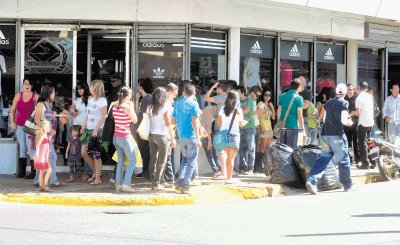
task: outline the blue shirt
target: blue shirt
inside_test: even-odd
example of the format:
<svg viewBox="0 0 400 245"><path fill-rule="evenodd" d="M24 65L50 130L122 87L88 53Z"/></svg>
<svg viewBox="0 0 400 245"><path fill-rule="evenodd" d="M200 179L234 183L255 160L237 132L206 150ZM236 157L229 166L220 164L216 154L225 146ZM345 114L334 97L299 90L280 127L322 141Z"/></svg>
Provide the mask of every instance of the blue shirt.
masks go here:
<svg viewBox="0 0 400 245"><path fill-rule="evenodd" d="M290 109L286 122L286 128L291 129L298 129L299 127L298 116L297 112L298 108L303 108L303 98L300 96L298 94L295 90L289 90L289 91L281 95L279 99L279 104L281 107L281 113L280 118L279 120L283 121L291 100L294 97L293 103Z"/></svg>
<svg viewBox="0 0 400 245"><path fill-rule="evenodd" d="M337 97L335 98L327 101L325 105L326 115L321 135L326 136L341 136L344 134L343 125L341 121L341 112L344 110L348 111L348 102L341 98Z"/></svg>
<svg viewBox="0 0 400 245"><path fill-rule="evenodd" d="M199 117L200 115L200 111L198 103L194 100L193 99L183 98L184 99L176 100L172 116L176 120L179 139L185 139L194 138L195 136L195 132L192 123L192 118L195 117Z"/></svg>

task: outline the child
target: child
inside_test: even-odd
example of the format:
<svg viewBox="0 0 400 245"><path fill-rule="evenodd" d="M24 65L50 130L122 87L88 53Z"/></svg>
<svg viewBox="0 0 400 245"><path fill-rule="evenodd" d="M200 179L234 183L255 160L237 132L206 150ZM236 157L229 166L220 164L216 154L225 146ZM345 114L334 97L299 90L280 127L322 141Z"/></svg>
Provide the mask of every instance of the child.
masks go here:
<svg viewBox="0 0 400 245"><path fill-rule="evenodd" d="M75 125L71 127L71 137L68 141L67 150L66 148L65 158L68 159L68 164L70 167L70 178L65 182L70 183L75 182L77 179L75 175L74 177L74 173L82 173L82 166L81 159L82 159L81 152L81 146L80 133L79 135L80 130L80 126L79 125Z"/></svg>
<svg viewBox="0 0 400 245"><path fill-rule="evenodd" d="M50 133L50 124L48 120L43 120L38 126L36 133L36 151L34 159L34 165L35 169L40 171L39 176L39 191L47 192L51 191L48 185L49 180L52 170L49 164L50 146L50 142L48 136L49 131Z"/></svg>

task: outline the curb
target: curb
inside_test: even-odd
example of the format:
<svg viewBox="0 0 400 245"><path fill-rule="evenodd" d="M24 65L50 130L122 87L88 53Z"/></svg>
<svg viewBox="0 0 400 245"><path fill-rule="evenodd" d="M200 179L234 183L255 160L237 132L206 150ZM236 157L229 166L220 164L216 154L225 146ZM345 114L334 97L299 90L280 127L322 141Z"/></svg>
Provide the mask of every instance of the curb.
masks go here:
<svg viewBox="0 0 400 245"><path fill-rule="evenodd" d="M267 197L275 197L283 195L290 195L297 194L297 191L293 192L287 190L286 186L278 184L259 184L255 186L233 186L211 185L193 186L190 191L190 195L175 194L171 195L170 193L157 195L153 194L145 195L141 194L135 195L95 194L70 193L68 194L39 194L35 193L17 194L13 193L5 194L0 194L0 201L33 204L63 205L68 206L147 206L170 205L186 205L212 203L231 202L255 199L259 199ZM379 174L374 173L362 176L353 176L352 180L354 184L369 184L384 181L383 177Z"/></svg>

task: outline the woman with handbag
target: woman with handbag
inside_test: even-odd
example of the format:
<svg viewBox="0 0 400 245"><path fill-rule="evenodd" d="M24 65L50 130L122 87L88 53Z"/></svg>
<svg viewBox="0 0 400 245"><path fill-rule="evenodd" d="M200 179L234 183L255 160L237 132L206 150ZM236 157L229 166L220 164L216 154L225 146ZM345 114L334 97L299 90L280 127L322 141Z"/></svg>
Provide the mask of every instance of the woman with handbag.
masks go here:
<svg viewBox="0 0 400 245"><path fill-rule="evenodd" d="M152 94L152 98L149 115L150 119L150 132L149 136L150 156L150 162L149 167L150 175L150 179L152 183L152 190L159 191L164 189L160 182L161 182L165 167L167 162L168 153L170 147L175 148L176 146L176 142L171 123L171 116L173 109L172 105L167 98L167 93L165 89L159 86Z"/></svg>
<svg viewBox="0 0 400 245"><path fill-rule="evenodd" d="M136 190L131 187L131 180L137 162L136 155L136 143L132 140L131 127L131 123L137 123L137 116L134 110L134 106L131 100L132 96L132 91L127 87L122 87L119 93L119 100L112 105L112 112L114 119L114 125L115 123L113 143L118 156L118 160L116 172L116 182L115 187L117 192L135 192ZM123 176L123 166L126 158L128 159L128 164L125 172L125 176Z"/></svg>
<svg viewBox="0 0 400 245"><path fill-rule="evenodd" d="M51 128L49 135L50 145L50 165L52 172L50 178L50 185L54 187L58 187L62 184L57 180L56 170L57 154L55 150L54 145L55 138L57 126L57 120L54 113L50 107L50 103L54 100L55 94L55 90L53 86L49 84L42 87L38 100L35 110L34 116L34 121L36 125L39 125L42 121L46 120L50 122ZM38 171L34 179L34 184L38 185L39 181L38 177L39 173Z"/></svg>
<svg viewBox="0 0 400 245"><path fill-rule="evenodd" d="M274 105L270 102L272 94L269 90L265 91L263 97L263 101L260 101L257 106L260 112L258 116L259 118L259 125L261 134L260 135L260 151L263 153L267 152L266 151L269 147L272 141L273 136L272 121L273 120L275 120L275 112Z"/></svg>
<svg viewBox="0 0 400 245"><path fill-rule="evenodd" d="M81 151L83 159L88 163L91 168L93 172L93 176L87 180L92 183L89 184L96 185L101 184L101 180L102 162L101 155L102 147L100 137L101 139L104 124L107 113L107 101L105 97L104 84L102 80L93 80L90 85L89 89L91 96L88 101L86 121L81 130L82 137L81 138L82 146Z"/></svg>
<svg viewBox="0 0 400 245"><path fill-rule="evenodd" d="M10 125L15 134L17 138L19 149L19 153L17 178L21 178L32 179L35 177L35 171L33 161L34 155L34 151L31 151L30 143L29 139L30 135L26 134L23 129L26 121L35 109L35 103L38 99L38 95L31 91L33 85L26 77L23 81L23 91L15 95L11 108L10 113ZM26 176L27 156L27 149L31 160L30 163L31 169L31 173Z"/></svg>
<svg viewBox="0 0 400 245"><path fill-rule="evenodd" d="M229 92L226 99L225 104L221 109L217 118L216 122L220 129L220 131L216 134L225 135L226 139L224 145L220 147L215 143L214 146L219 153L219 156L221 168L221 176L215 179L222 180L226 179L226 183L232 183L232 176L234 164L234 160L239 149L240 135L240 130L239 128L244 126L247 122L243 120L243 113L241 109L236 109L236 104L240 97L234 92ZM218 138L216 135L214 139ZM219 150L222 148L223 146L223 150ZM216 140L213 142L216 143Z"/></svg>

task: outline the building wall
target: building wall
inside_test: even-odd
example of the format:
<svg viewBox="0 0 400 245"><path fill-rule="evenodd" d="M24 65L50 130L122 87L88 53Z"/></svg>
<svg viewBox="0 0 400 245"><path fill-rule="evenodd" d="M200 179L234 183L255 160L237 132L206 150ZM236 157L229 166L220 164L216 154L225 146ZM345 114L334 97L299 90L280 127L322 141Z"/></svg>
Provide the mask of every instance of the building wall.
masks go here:
<svg viewBox="0 0 400 245"><path fill-rule="evenodd" d="M1 0L2 4L0 14L3 18L12 19L51 21L70 21L127 22L167 22L190 23L201 23L229 27L251 28L273 30L283 32L291 32L346 39L364 39L364 18L360 15L345 14L331 11L257 0L240 1L218 0L169 0L166 10L164 1L156 0L115 0L111 2L95 0L71 0L67 1L55 0Z"/></svg>

